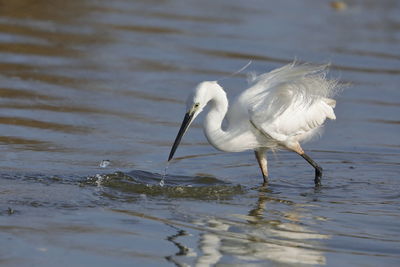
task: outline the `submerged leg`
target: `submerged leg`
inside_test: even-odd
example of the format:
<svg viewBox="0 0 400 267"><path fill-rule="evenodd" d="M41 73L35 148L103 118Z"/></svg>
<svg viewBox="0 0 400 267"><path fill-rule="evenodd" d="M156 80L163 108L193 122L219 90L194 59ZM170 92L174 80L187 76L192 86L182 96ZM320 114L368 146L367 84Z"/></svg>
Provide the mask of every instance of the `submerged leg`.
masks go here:
<svg viewBox="0 0 400 267"><path fill-rule="evenodd" d="M321 184L322 171L323 171L322 167L321 167L313 160L306 154L303 151L303 154L300 154L303 158L315 168L315 176L314 183L315 181L315 186L320 186Z"/></svg>
<svg viewBox="0 0 400 267"><path fill-rule="evenodd" d="M320 186L321 184L322 171L323 171L322 167L321 167L310 157L306 154L304 152L300 145L301 144L297 144L295 148L296 149L291 149L294 151L304 158L307 162L315 168L315 178L314 180L315 186Z"/></svg>
<svg viewBox="0 0 400 267"><path fill-rule="evenodd" d="M256 158L262 173L264 181L264 183L267 183L268 181L268 173L267 162L266 153L265 155L266 149L264 148L261 148L254 150Z"/></svg>

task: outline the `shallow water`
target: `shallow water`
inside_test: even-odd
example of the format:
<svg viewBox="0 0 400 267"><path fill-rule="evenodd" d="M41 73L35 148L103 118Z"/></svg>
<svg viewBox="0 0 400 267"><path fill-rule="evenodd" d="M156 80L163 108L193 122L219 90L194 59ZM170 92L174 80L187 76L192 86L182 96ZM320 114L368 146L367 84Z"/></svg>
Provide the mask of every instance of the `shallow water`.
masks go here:
<svg viewBox="0 0 400 267"><path fill-rule="evenodd" d="M224 265L275 266L297 265L358 266L398 266L400 262L400 153L399 132L400 92L399 1L349 1L346 10L336 10L324 1L283 1L269 3L264 1L102 1L0 1L0 239L0 264L7 266L74 266L145 265L149 266ZM307 62L332 63L330 75L347 85L337 97L336 120L328 122L322 137L303 146L324 168L323 187L313 188L313 171L304 160L289 152L268 153L271 181L265 188L252 152L224 154L207 145L201 129L201 117L189 131L168 168L164 186L160 186L169 150L183 116L187 93L200 81L216 79L228 75L253 60L247 71L264 72L296 59ZM222 81L230 97L238 94L247 85L243 74Z"/></svg>

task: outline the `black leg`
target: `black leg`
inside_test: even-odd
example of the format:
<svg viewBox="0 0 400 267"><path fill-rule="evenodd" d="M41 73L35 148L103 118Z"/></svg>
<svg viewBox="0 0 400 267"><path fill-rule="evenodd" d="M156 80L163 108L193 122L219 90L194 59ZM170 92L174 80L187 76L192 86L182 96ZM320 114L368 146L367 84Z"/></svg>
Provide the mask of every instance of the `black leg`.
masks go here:
<svg viewBox="0 0 400 267"><path fill-rule="evenodd" d="M263 184L268 184L268 171L266 153L265 155L266 150L262 148L258 149L257 148L254 152L261 171L262 172L263 180L264 181Z"/></svg>
<svg viewBox="0 0 400 267"><path fill-rule="evenodd" d="M300 155L310 164L315 168L315 176L314 183L315 181L315 186L321 186L321 182L322 172L323 171L322 167L319 166L315 161L310 158L307 154L304 153Z"/></svg>

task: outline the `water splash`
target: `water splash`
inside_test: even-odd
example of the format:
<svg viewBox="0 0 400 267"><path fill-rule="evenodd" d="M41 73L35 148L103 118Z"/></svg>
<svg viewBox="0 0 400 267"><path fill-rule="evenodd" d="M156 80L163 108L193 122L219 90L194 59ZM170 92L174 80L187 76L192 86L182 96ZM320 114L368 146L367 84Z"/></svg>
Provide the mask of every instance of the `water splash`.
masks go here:
<svg viewBox="0 0 400 267"><path fill-rule="evenodd" d="M162 196L170 198L184 198L199 199L216 200L227 199L245 193L246 189L239 185L231 184L213 177L207 176L186 176L168 175L168 186L166 186L166 178L161 179L161 174L138 170L134 170L127 173L117 172L106 174L97 174L86 178L81 185L92 185L96 187L101 195L114 200L119 199L125 201L134 201L138 199L142 200L151 197L155 197ZM160 185L161 181L165 182L164 186Z"/></svg>
<svg viewBox="0 0 400 267"><path fill-rule="evenodd" d="M166 167L165 165L164 171L162 175L162 177L159 183L159 184L162 188L165 184L165 179L167 175L167 171L169 166L169 162L167 162Z"/></svg>
<svg viewBox="0 0 400 267"><path fill-rule="evenodd" d="M97 187L102 187L102 185L103 181L107 178L106 177L100 174L96 174L95 177L96 181L95 179L95 185L96 183Z"/></svg>
<svg viewBox="0 0 400 267"><path fill-rule="evenodd" d="M105 168L109 166L111 162L109 161L111 160L102 160L99 165L100 168Z"/></svg>

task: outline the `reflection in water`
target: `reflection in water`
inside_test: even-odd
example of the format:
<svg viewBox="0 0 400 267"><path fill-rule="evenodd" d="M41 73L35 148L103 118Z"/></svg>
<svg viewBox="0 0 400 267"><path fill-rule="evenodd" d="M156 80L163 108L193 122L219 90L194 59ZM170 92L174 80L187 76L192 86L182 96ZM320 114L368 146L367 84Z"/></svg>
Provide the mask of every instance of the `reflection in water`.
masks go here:
<svg viewBox="0 0 400 267"><path fill-rule="evenodd" d="M246 60L251 59L260 61L271 62L275 62L283 64L287 64L293 61L290 59L285 59L265 56L261 55L245 54L237 52L230 52L222 50L214 50L200 49L190 48L191 51L206 55L213 56L221 58L240 59ZM368 73L379 73L390 74L395 75L400 74L400 69L379 68L368 67L362 67L346 66L337 64L333 64L330 66L334 69L345 71L363 72Z"/></svg>
<svg viewBox="0 0 400 267"><path fill-rule="evenodd" d="M192 258L197 256L197 254L190 248L182 244L178 239L184 237L188 236L188 233L184 230L179 229L179 228L172 225L169 225L176 230L176 234L167 237L166 240L167 240L172 243L177 247L178 251L173 255L166 256L165 259L170 262L175 264L177 266L191 266L188 264L184 264L180 261L183 257L188 258Z"/></svg>
<svg viewBox="0 0 400 267"><path fill-rule="evenodd" d="M125 0L108 1L104 0L0 0L0 189L0 237L7 245L1 247L0 262L11 265L56 265L60 262L116 265L120 266L141 265L158 266L169 262L179 266L202 264L273 265L328 264L340 266L357 265L398 265L399 257L398 219L399 195L399 77L398 26L400 1L394 0L368 1L351 1L343 12L336 12L325 1L257 1L257 7L245 1ZM295 59L314 63L332 61L335 76L353 85L339 94L338 119L320 142L310 145L327 169L327 182L320 195L317 205L303 206L305 195L302 178L285 182L288 168L296 168L300 177L309 170L298 165L298 159L285 154L271 163L276 165L275 186L285 184L278 195L274 187L260 189L254 197L253 185L260 183L253 161L247 154L220 154L207 145L197 123L182 148L184 153L171 165L163 188L159 183L169 148L188 92L197 82L226 76L250 60L254 63L248 70L257 72L277 67ZM222 80L230 98L236 96L245 85L244 74ZM104 169L98 163L107 158L113 163Z"/></svg>
<svg viewBox="0 0 400 267"><path fill-rule="evenodd" d="M68 125L59 123L51 122L40 121L38 120L29 119L14 117L0 117L0 124L11 125L44 129L55 131L59 131L67 133L73 133L77 132L86 133L90 130L86 128L81 126Z"/></svg>
<svg viewBox="0 0 400 267"><path fill-rule="evenodd" d="M50 95L46 95L38 93L31 91L14 89L12 88L0 88L0 94L2 98L22 99L34 99L39 100L37 99L44 100L54 100L57 98L55 97Z"/></svg>
<svg viewBox="0 0 400 267"><path fill-rule="evenodd" d="M238 215L231 215L235 219L214 218L210 220L198 221L196 224L206 228L207 232L201 235L200 248L204 254L198 258L197 263L201 265L206 265L218 263L223 254L232 255L245 262L254 262L266 260L274 262L290 264L299 264L322 265L326 264L326 260L317 240L326 239L330 237L327 235L319 234L301 225L301 217L304 216L305 209L298 207L295 203L285 202L294 209L281 215L289 222L285 222L274 220L268 220L268 213L267 204L272 201L280 201L276 198L270 198L265 188L261 188L255 208L250 211L248 216Z"/></svg>
<svg viewBox="0 0 400 267"><path fill-rule="evenodd" d="M302 217L306 216L307 209L292 202L275 197L268 188L262 187L258 191L258 197L254 208L249 211L248 215L231 214L229 219L220 217L202 218L194 221L194 226L186 225L187 227L201 230L199 245L200 254L197 258L194 252L195 248L190 248L178 239L188 236L187 231L183 230L179 224L169 221L162 220L177 229L177 233L165 238L176 246L179 250L175 255L167 256L166 259L178 265L182 258L196 258L196 266L207 266L219 263L224 255L231 255L244 262L265 261L296 264L317 264L322 265L326 263L325 257L320 249L320 244L317 240L326 239L330 236L316 233L302 225ZM137 201L132 194L133 193L142 199L146 196L165 196L169 198L192 198L196 200L205 199L228 199L232 196L237 196L239 192L237 187L226 184L214 178L206 177L168 177L169 186L162 186L158 184L161 175L140 171L134 171L129 174L119 173L90 177L85 183L100 186L100 194L104 197L114 199L118 198L124 201ZM280 211L280 221L273 215L276 211L267 207L271 203L280 203L289 207L289 211Z"/></svg>

